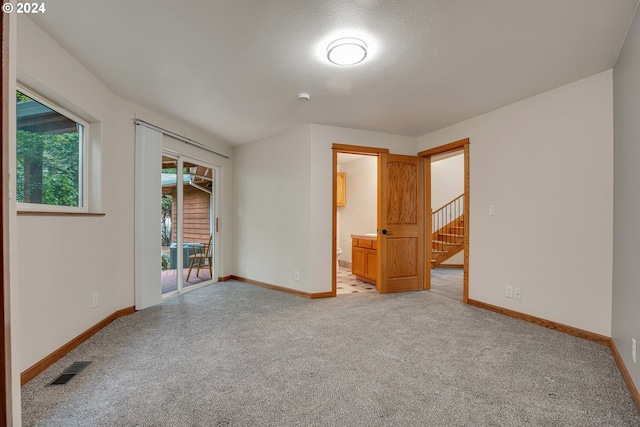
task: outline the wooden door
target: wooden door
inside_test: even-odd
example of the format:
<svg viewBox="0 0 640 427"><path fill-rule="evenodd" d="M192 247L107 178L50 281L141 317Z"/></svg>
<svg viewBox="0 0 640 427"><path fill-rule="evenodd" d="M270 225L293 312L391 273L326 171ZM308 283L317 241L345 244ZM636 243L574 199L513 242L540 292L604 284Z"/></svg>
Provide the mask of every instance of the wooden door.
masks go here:
<svg viewBox="0 0 640 427"><path fill-rule="evenodd" d="M379 155L378 218L378 261L379 266L378 289L380 293L415 291L423 289L424 261L424 193L423 159L419 157L387 154L383 153Z"/></svg>

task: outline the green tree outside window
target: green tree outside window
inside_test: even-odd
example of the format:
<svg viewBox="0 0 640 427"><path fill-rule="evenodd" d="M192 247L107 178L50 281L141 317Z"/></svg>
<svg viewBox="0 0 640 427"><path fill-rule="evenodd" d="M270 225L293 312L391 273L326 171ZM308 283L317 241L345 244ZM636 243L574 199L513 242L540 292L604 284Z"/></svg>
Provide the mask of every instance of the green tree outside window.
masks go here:
<svg viewBox="0 0 640 427"><path fill-rule="evenodd" d="M17 107L18 125L16 145L17 154L16 163L16 195L18 202L62 206L81 207L81 190L82 186L81 169L81 153L83 126L17 91Z"/></svg>

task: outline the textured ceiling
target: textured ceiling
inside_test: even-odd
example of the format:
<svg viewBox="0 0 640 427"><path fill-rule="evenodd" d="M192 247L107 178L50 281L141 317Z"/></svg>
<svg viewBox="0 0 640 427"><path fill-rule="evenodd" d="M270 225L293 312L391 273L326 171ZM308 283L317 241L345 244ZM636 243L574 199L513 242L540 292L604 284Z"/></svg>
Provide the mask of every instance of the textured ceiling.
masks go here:
<svg viewBox="0 0 640 427"><path fill-rule="evenodd" d="M171 0L58 0L47 3L47 13L31 18L118 95L153 110L175 116L235 145L248 142L306 124L315 123L417 136L613 67L639 0L426 0L420 1L364 0ZM353 67L339 67L326 62L325 49L330 40L347 35L360 36L371 47L366 61ZM298 92L309 92L312 100L303 104L296 100Z"/></svg>

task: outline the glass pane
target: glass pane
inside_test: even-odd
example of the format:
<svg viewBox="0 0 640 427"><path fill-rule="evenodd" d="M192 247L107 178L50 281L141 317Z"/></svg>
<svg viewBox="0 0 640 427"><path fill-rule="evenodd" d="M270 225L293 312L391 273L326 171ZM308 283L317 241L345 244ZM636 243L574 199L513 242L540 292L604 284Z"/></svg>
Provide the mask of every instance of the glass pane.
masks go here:
<svg viewBox="0 0 640 427"><path fill-rule="evenodd" d="M17 135L16 196L18 202L49 205L77 207L82 206L82 188L81 169L83 126L44 105L17 91Z"/></svg>
<svg viewBox="0 0 640 427"><path fill-rule="evenodd" d="M184 287L190 286L211 280L213 271L212 259L213 255L212 239L213 207L212 203L213 173L212 169L192 163L185 162L183 172L184 187L183 194L183 238L185 250L189 252L189 268L184 277Z"/></svg>
<svg viewBox="0 0 640 427"><path fill-rule="evenodd" d="M176 187L177 177L176 160L171 158L163 157L162 162L162 173L161 177L162 181L161 212L161 231L162 283L162 290L163 294L177 290L177 228L173 225L177 224L177 209L176 205L177 201L177 194Z"/></svg>

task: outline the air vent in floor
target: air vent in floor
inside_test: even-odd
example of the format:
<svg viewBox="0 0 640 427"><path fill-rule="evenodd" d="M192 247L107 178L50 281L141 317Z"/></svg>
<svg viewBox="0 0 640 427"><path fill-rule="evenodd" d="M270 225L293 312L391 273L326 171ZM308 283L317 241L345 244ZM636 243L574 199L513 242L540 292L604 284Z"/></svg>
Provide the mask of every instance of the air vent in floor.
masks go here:
<svg viewBox="0 0 640 427"><path fill-rule="evenodd" d="M57 385L61 385L65 384L75 376L81 372L93 362L91 361L84 361L80 362L75 362L66 369L65 369L61 375L60 375L50 383L49 382L48 386Z"/></svg>

